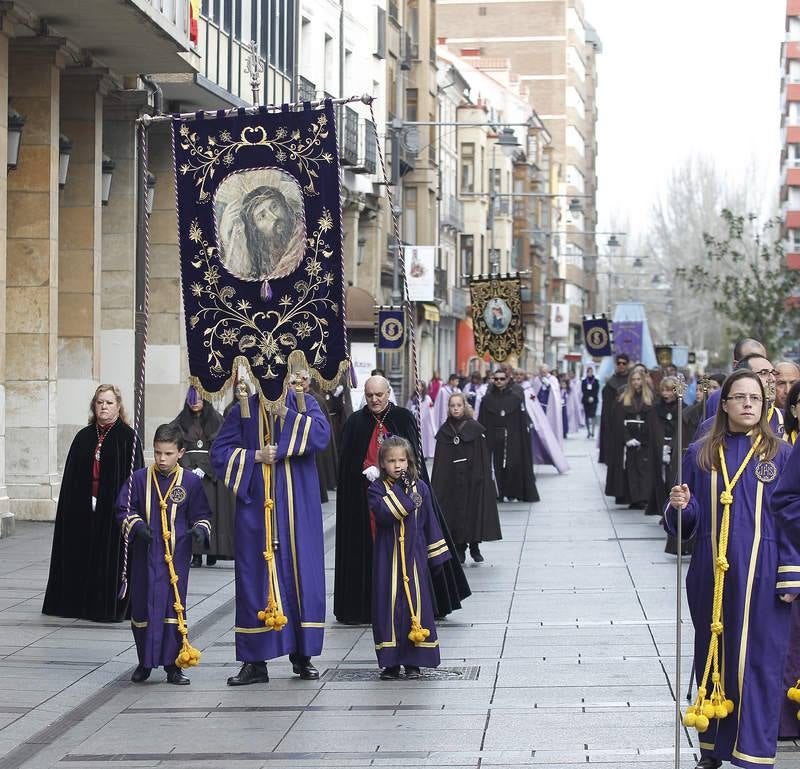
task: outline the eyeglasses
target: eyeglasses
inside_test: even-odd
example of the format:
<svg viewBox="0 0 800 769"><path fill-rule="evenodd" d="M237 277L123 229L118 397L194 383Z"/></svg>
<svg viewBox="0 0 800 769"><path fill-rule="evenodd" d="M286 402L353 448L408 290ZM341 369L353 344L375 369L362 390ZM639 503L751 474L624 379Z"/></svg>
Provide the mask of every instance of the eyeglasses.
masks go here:
<svg viewBox="0 0 800 769"><path fill-rule="evenodd" d="M760 404L764 401L761 395L742 394L737 394L726 397L725 401L733 401L741 405L748 401L754 404Z"/></svg>
<svg viewBox="0 0 800 769"><path fill-rule="evenodd" d="M755 372L760 378L764 378L770 375L777 377L778 375L778 371L773 369L772 370L768 369L763 369Z"/></svg>
<svg viewBox="0 0 800 769"><path fill-rule="evenodd" d="M492 381L505 381L507 377L503 376L495 376L491 378L494 380Z"/></svg>

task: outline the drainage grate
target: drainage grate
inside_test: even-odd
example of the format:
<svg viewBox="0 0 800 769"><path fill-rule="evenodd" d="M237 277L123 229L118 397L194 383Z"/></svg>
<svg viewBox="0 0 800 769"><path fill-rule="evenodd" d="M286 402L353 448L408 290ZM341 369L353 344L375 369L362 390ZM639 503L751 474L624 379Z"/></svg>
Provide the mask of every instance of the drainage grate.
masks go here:
<svg viewBox="0 0 800 769"><path fill-rule="evenodd" d="M432 668L422 668L420 680L456 680L473 681L478 680L481 666L458 666L460 667ZM378 680L380 670L372 668L356 668L328 669L320 678L326 682L347 682L370 681Z"/></svg>

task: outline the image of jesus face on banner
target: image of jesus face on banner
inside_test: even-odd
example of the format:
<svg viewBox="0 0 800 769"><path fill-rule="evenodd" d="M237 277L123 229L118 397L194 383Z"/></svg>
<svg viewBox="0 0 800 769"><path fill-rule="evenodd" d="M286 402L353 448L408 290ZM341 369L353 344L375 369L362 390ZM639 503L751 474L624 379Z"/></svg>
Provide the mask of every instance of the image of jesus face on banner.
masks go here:
<svg viewBox="0 0 800 769"><path fill-rule="evenodd" d="M508 305L505 300L499 297L493 297L487 303L484 309L483 316L485 322L490 332L496 335L502 335L508 328L512 319L512 314Z"/></svg>
<svg viewBox="0 0 800 769"><path fill-rule="evenodd" d="M305 228L302 190L294 177L278 168L248 169L232 174L222 182L214 197L214 210L222 263L227 271L242 280L260 281L287 276L299 266L305 250Z"/></svg>

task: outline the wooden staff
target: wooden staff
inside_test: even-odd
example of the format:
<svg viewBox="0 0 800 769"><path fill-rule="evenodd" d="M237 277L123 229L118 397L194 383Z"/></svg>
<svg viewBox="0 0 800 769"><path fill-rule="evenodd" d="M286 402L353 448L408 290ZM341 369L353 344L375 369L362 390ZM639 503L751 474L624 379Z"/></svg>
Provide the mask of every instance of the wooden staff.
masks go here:
<svg viewBox="0 0 800 769"><path fill-rule="evenodd" d="M674 764L675 769L680 769L680 750L683 722L679 692L681 688L682 612L682 512L679 508L677 518L676 571L676 665L674 694L675 698L675 731ZM677 397L678 405L677 428L677 446L683 447L683 424L682 420L683 406L683 400L686 390L686 383L682 374L678 374L674 391ZM682 475L682 461L678 461L677 485L681 486L683 482Z"/></svg>

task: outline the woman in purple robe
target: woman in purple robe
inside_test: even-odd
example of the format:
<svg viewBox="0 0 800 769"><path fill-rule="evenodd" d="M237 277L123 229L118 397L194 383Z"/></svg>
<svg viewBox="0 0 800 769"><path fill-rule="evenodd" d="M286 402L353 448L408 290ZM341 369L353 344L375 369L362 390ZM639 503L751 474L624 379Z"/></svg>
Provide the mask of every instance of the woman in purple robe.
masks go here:
<svg viewBox="0 0 800 769"><path fill-rule="evenodd" d="M428 570L437 568L451 557L432 505L430 488L418 477L412 446L403 438L392 436L384 440L379 450L381 476L371 483L367 491L369 507L375 518L376 527L373 551L372 625L376 651L382 680L397 680L403 664L407 678L419 678L421 667L437 667L440 662L439 643L436 631Z"/></svg>
<svg viewBox="0 0 800 769"><path fill-rule="evenodd" d="M236 658L243 663L239 674L228 679L230 686L269 682L266 660L288 655L294 673L307 680L320 677L310 658L321 653L325 618L324 546L319 484L314 454L329 444L330 430L329 422L314 398L305 398L305 413L300 413L296 395L290 386L284 405L276 407L271 414L256 394L247 399L248 415L243 416L240 404L231 409L211 448L211 461L215 471L237 498L235 524ZM280 547L272 548L277 537Z"/></svg>
<svg viewBox="0 0 800 769"><path fill-rule="evenodd" d="M418 402L413 396L406 402L406 409L414 414L419 413L419 423L421 431L423 454L427 460L434 456L436 447L435 434L436 433L434 411L434 404L427 392L427 388L423 380L418 380L417 385Z"/></svg>
<svg viewBox="0 0 800 769"><path fill-rule="evenodd" d="M699 697L686 713L685 723L701 732L699 769L716 769L724 761L749 769L771 765L775 760L780 708L783 696L782 679L789 627L790 603L800 590L800 553L791 537L792 531L782 525L776 478L798 475L786 469L790 448L775 436L765 416L763 385L754 373L742 369L727 378L721 391L721 402L712 428L702 441L691 444L683 460L683 485L672 487L665 515L666 530L674 535L677 531L677 510L681 510L683 538L695 538L694 552L686 579L687 598L695 631L695 664Z"/></svg>

